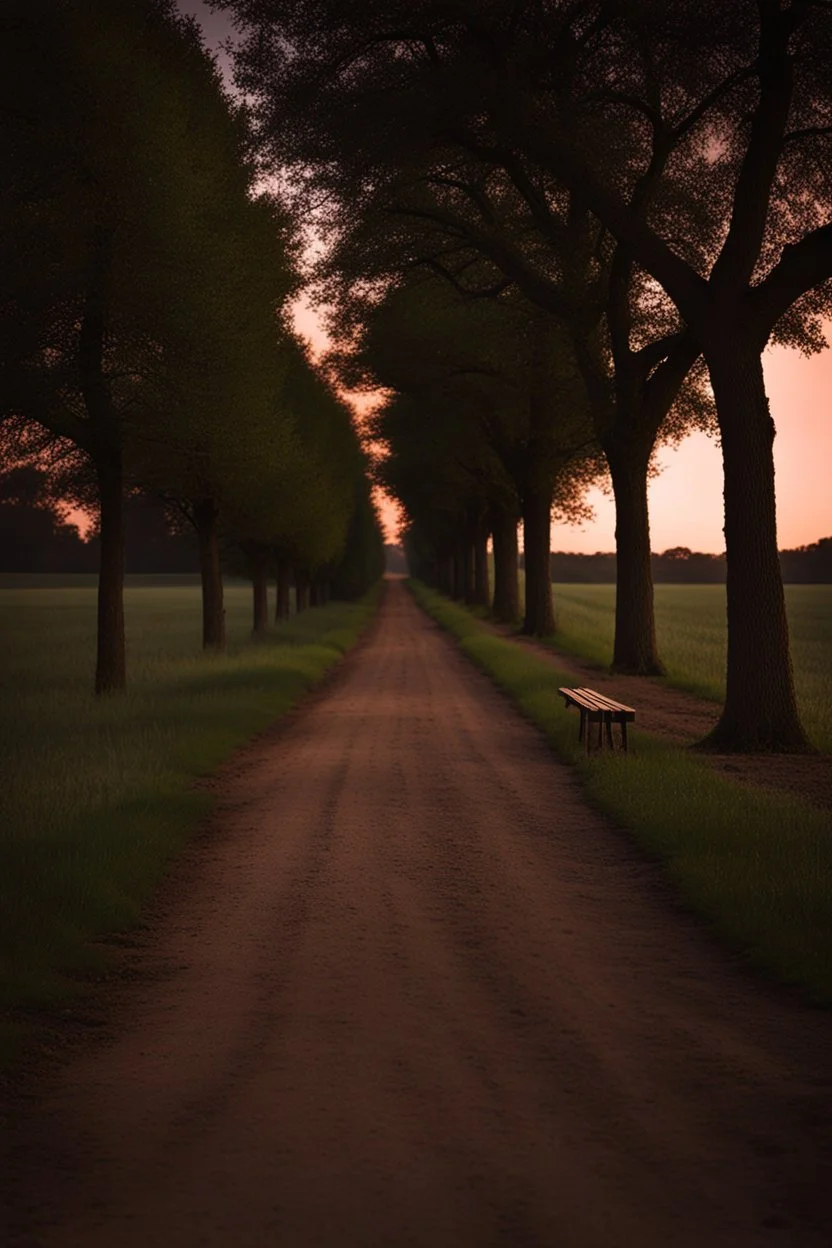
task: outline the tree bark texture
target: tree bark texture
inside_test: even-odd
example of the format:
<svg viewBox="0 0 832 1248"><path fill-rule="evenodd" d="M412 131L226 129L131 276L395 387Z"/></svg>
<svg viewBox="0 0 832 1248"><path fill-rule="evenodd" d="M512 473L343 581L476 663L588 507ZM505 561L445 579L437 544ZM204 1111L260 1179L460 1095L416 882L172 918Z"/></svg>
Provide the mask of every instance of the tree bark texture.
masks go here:
<svg viewBox="0 0 832 1248"><path fill-rule="evenodd" d="M277 560L276 571L276 593L275 622L288 618L290 614L290 601L291 571L289 561L282 557Z"/></svg>
<svg viewBox="0 0 832 1248"><path fill-rule="evenodd" d="M538 489L528 491L522 501L524 541L525 591L525 612L522 631L528 635L547 636L555 632L555 619L552 596L550 546L550 535L552 491L551 485L548 490Z"/></svg>
<svg viewBox="0 0 832 1248"><path fill-rule="evenodd" d="M117 692L126 687L126 653L123 597L124 561L123 473L121 452L113 449L98 457L95 464L100 502L100 558L97 601L97 651L95 689L97 694Z"/></svg>
<svg viewBox="0 0 832 1248"><path fill-rule="evenodd" d="M219 546L218 519L219 511L213 499L204 499L194 507L194 520L198 538L202 591L203 649L208 650L224 651L226 646L224 599Z"/></svg>
<svg viewBox="0 0 832 1248"><path fill-rule="evenodd" d="M517 519L513 516L502 513L493 516L494 580L494 594L492 610L495 617L504 623L516 624L520 618L518 569L518 544Z"/></svg>
<svg viewBox="0 0 832 1248"><path fill-rule="evenodd" d="M616 521L616 570L615 638L612 665L612 671L640 675L663 675L665 670L659 656L656 640L647 489L647 474L653 441L651 436L648 445L635 445L630 441L623 444L610 439L604 444L614 492Z"/></svg>
<svg viewBox="0 0 832 1248"><path fill-rule="evenodd" d="M729 339L708 351L708 362L720 423L724 471L728 644L725 705L720 720L703 745L716 750L802 752L810 748L797 711L789 644L789 634L777 547L773 444L775 431L768 404L759 352Z"/></svg>

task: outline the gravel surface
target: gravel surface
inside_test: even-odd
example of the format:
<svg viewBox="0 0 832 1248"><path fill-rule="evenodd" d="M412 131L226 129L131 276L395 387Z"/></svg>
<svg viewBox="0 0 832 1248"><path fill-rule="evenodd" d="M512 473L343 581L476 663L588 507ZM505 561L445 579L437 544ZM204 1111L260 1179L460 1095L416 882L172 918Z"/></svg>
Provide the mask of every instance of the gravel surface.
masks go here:
<svg viewBox="0 0 832 1248"><path fill-rule="evenodd" d="M730 1248L829 1244L832 1140L832 1020L744 973L676 905L657 868L584 802L569 772L394 582L372 636L344 664L339 676L286 727L251 746L221 778L219 814L172 873L137 952L134 981L121 988L94 1039L82 1044L18 1106L10 1138L10 1244L66 1248L313 1248L545 1246L552 1248Z"/></svg>

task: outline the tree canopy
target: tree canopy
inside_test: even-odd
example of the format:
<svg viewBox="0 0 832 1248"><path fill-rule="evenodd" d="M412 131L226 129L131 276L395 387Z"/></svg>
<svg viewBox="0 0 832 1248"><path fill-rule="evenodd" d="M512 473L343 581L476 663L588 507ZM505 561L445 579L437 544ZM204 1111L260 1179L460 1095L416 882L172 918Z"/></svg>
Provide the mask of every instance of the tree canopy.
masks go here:
<svg viewBox="0 0 832 1248"><path fill-rule="evenodd" d="M343 546L361 462L356 451L347 470L343 446L354 437L346 412L333 419L325 401L304 405L293 372L305 371L309 389L321 384L284 325L284 307L296 284L294 231L274 197L256 192L247 117L229 98L193 24L181 18L170 0L83 0L71 5L11 0L0 16L0 135L4 156L0 173L3 274L0 289L0 416L5 424L4 445L13 457L53 455L73 462L98 511L100 539L98 690L120 689L125 680L123 605L123 499L128 486L138 484L157 492L191 518L201 538L204 598L204 642L223 645L219 539L222 526L246 538L303 542L312 561L334 557Z"/></svg>
<svg viewBox="0 0 832 1248"><path fill-rule="evenodd" d="M701 400L677 402L683 380L701 353L707 366L722 443L725 479L729 635L727 699L711 744L724 748L806 748L796 710L776 546L771 423L762 377L760 352L771 337L811 350L821 345L818 316L827 306L832 260L832 224L828 215L832 24L828 6L809 0L739 0L735 3L629 4L625 0L456 3L306 3L225 0L250 32L239 57L240 83L254 96L262 153L297 174L298 191L342 240L370 240L379 218L419 221L432 241L419 258L460 281L459 259L473 248L525 295L568 324L615 485L620 573L629 567L629 613L645 629L651 619L645 483L651 448L666 421L705 411ZM651 663L649 644L635 666Z"/></svg>

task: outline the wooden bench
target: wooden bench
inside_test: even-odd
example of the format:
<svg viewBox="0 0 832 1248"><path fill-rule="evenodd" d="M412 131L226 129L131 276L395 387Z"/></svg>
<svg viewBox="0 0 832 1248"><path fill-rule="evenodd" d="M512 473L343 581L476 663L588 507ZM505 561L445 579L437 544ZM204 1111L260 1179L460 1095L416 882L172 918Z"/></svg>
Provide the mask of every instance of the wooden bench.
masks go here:
<svg viewBox="0 0 832 1248"><path fill-rule="evenodd" d="M605 744L615 749L612 728L613 723L619 723L621 732L621 747L626 753L627 747L627 723L635 720L635 709L608 698L589 688L560 688L559 693L564 697L565 705L577 707L580 713L579 740L583 740L587 753L590 748L590 724L598 723L597 746L601 749Z"/></svg>

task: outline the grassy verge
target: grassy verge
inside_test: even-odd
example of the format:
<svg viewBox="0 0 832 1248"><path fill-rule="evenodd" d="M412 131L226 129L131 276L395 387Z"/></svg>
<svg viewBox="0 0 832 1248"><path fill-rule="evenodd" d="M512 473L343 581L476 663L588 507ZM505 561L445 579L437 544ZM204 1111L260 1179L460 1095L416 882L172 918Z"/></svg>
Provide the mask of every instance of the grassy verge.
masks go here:
<svg viewBox="0 0 832 1248"><path fill-rule="evenodd" d="M656 629L660 652L668 668L667 683L715 701L724 700L726 652L725 586L719 585L683 585L661 584L655 586ZM832 587L824 585L785 585L797 698L804 723L814 743L822 750L832 751ZM608 668L613 648L615 586L562 584L553 586L558 617L558 631L551 643L558 650L576 655L599 667Z"/></svg>
<svg viewBox="0 0 832 1248"><path fill-rule="evenodd" d="M193 780L213 770L239 745L280 717L353 645L374 611L377 593L356 604L337 603L296 616L274 628L262 644L248 641L250 590L230 589L227 600L229 655L208 657L198 653L199 590L134 588L127 593L130 688L123 698L95 699L90 692L95 610L93 589L6 590L0 596L0 632L4 650L0 726L3 779L0 794L0 1061L10 1060L26 1032L25 1018L59 1006L82 990L77 977L106 963L106 953L90 938L127 929L139 919L141 906L169 860L210 807L209 797L194 788Z"/></svg>
<svg viewBox="0 0 832 1248"><path fill-rule="evenodd" d="M566 711L556 689L570 679L546 661L489 632L465 610L418 583L410 582L417 603L457 639L462 650L512 699L523 713L543 731L559 755L577 767L590 800L664 862L671 878L689 905L708 920L730 945L754 964L803 989L811 1001L832 1005L832 840L829 815L787 796L751 790L711 771L702 759L635 730L630 755L599 754L587 759L578 745L575 712Z"/></svg>

